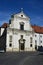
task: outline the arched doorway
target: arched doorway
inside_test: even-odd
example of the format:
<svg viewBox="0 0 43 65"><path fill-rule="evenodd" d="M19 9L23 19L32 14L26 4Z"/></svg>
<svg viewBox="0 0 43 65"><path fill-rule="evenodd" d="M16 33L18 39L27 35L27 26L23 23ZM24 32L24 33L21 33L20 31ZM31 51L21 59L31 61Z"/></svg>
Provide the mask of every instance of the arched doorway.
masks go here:
<svg viewBox="0 0 43 65"><path fill-rule="evenodd" d="M19 51L24 51L25 49L25 39L23 39L23 35L21 35L21 38L19 40Z"/></svg>

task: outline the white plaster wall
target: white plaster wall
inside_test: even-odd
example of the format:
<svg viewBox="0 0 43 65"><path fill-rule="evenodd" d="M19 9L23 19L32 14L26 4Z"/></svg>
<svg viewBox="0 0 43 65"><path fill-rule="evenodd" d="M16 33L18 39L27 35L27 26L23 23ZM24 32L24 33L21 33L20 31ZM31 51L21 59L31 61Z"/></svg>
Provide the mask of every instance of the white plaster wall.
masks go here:
<svg viewBox="0 0 43 65"><path fill-rule="evenodd" d="M25 42L25 51L33 51L34 47L35 49L34 38L33 40L32 47L30 47L30 37L32 37L32 34L31 33L27 35L27 33L23 32L18 32L20 31L16 32L18 31L14 31L14 33L12 33L12 30L10 30L7 32L7 36L6 40L7 38L6 43L6 47L7 51L19 51L19 41L18 41L21 37L21 35L23 35L23 39L27 40ZM12 35L12 47L9 47L9 36ZM28 31L28 33L29 33L29 32Z"/></svg>
<svg viewBox="0 0 43 65"><path fill-rule="evenodd" d="M34 34L31 34L30 32L30 39L32 36L32 43L29 44L32 44L32 48L31 46L30 48L31 51L35 51L35 45L34 38Z"/></svg>
<svg viewBox="0 0 43 65"><path fill-rule="evenodd" d="M40 45L42 45L43 47L43 34L39 34L40 40ZM42 36L42 37L41 38L41 36ZM41 41L42 41L42 42L41 43Z"/></svg>
<svg viewBox="0 0 43 65"><path fill-rule="evenodd" d="M29 45L30 47L29 43L30 45L29 40L30 40L28 35L27 37L25 33L17 33L19 34L14 34L13 37L13 47L14 49L18 49L19 51L19 41L18 41L21 37L21 35L23 35L23 39L27 40L25 42L25 49L28 50L29 50Z"/></svg>
<svg viewBox="0 0 43 65"><path fill-rule="evenodd" d="M7 32L6 43L6 48L9 48L9 34Z"/></svg>
<svg viewBox="0 0 43 65"><path fill-rule="evenodd" d="M6 41L6 51L12 51L13 45L13 40L12 42L12 47L9 47L10 42L9 38L10 40L10 35L14 35L12 34L12 30L7 31L9 30L7 29ZM11 38L13 39L13 37Z"/></svg>
<svg viewBox="0 0 43 65"><path fill-rule="evenodd" d="M23 39L27 40L25 42L25 51L29 51L29 47L30 45L29 40L30 42L29 36L26 36L26 33L19 33L18 37L19 35L19 40L20 38L20 36L23 35Z"/></svg>
<svg viewBox="0 0 43 65"><path fill-rule="evenodd" d="M40 35L42 35L41 39L42 41L41 45L43 46L43 34Z"/></svg>
<svg viewBox="0 0 43 65"><path fill-rule="evenodd" d="M43 34L35 33L34 32L33 41L34 44L33 44L35 48L35 43L36 45L35 40L37 41L37 49L39 45L40 47L42 45L43 47ZM42 37L40 37L41 34ZM35 36L36 34L36 38ZM41 42L42 40L42 44Z"/></svg>
<svg viewBox="0 0 43 65"><path fill-rule="evenodd" d="M26 18L26 17L30 19L26 14L23 14L25 13L21 11L20 13L15 14L15 16L21 17L22 14L24 16L21 18Z"/></svg>
<svg viewBox="0 0 43 65"><path fill-rule="evenodd" d="M13 36L13 48L19 48L18 40L19 36L15 34Z"/></svg>
<svg viewBox="0 0 43 65"><path fill-rule="evenodd" d="M29 30L30 31L31 30L30 21L30 20L26 18L22 18L20 17L14 16L14 18L11 22L11 27L13 28L20 29L20 22L24 22L24 30Z"/></svg>
<svg viewBox="0 0 43 65"><path fill-rule="evenodd" d="M1 28L1 36L3 33L5 28Z"/></svg>
<svg viewBox="0 0 43 65"><path fill-rule="evenodd" d="M32 33L30 32L30 34L29 35L27 35L27 32L19 32L19 31L14 31L14 34L11 29L20 29L20 22L24 22L24 30L31 31L32 29L30 24L30 19L29 18L25 17L25 15L23 14L24 18L21 18L20 16L21 14L16 16L14 15L14 18L13 19L11 19L11 24L10 24L10 27L11 29L7 29L7 39L6 39L6 45L7 47L5 48L12 49L13 51L19 50L19 41L18 41L20 38L21 35L23 35L23 38L27 41L25 41L25 49L26 51L32 51L33 49L35 49L35 40L37 40L37 46L39 45L39 34L36 33L34 33L34 35L32 35ZM12 47L9 47L9 36L12 35ZM32 43L30 43L30 37L32 37L33 38L33 42ZM30 44L32 44L32 47L30 47ZM37 37L34 36L37 35ZM29 32L28 33L29 33Z"/></svg>
<svg viewBox="0 0 43 65"><path fill-rule="evenodd" d="M34 35L34 42L36 40L37 41L37 45L39 45L39 35L40 34L36 33ZM36 38L35 36L36 34Z"/></svg>
<svg viewBox="0 0 43 65"><path fill-rule="evenodd" d="M30 47L30 40L29 36L25 36L26 41L25 42L25 50L27 50L28 51Z"/></svg>

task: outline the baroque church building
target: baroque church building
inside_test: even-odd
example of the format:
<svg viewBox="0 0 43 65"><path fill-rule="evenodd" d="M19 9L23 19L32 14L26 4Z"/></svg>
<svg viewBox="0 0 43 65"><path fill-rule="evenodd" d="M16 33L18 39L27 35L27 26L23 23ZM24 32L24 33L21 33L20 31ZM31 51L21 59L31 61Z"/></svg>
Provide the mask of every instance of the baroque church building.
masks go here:
<svg viewBox="0 0 43 65"><path fill-rule="evenodd" d="M35 26L31 25L30 21L30 17L29 17L22 11L19 13L11 15L11 20L10 18L9 23L4 23L0 28L0 50L3 50L7 52L12 51L10 52L14 51L12 52L17 51L34 51L38 50L38 49L39 46L43 47L43 27L41 27L34 25Z"/></svg>

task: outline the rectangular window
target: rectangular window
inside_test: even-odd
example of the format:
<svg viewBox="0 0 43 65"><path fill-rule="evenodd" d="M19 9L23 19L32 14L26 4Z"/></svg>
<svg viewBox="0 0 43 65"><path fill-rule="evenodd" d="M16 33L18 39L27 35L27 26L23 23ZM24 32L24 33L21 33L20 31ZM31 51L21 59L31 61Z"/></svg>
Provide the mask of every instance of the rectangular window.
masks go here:
<svg viewBox="0 0 43 65"><path fill-rule="evenodd" d="M42 37L42 35L39 36Z"/></svg>
<svg viewBox="0 0 43 65"><path fill-rule="evenodd" d="M10 40L8 41L12 42L12 36L10 34Z"/></svg>
<svg viewBox="0 0 43 65"><path fill-rule="evenodd" d="M10 42L9 47L12 47L12 43L11 44Z"/></svg>
<svg viewBox="0 0 43 65"><path fill-rule="evenodd" d="M30 37L30 43L32 43L32 37Z"/></svg>
<svg viewBox="0 0 43 65"><path fill-rule="evenodd" d="M9 47L12 47L12 35L10 35L9 40Z"/></svg>
<svg viewBox="0 0 43 65"><path fill-rule="evenodd" d="M36 34L35 37L37 36Z"/></svg>
<svg viewBox="0 0 43 65"><path fill-rule="evenodd" d="M37 40L35 40L35 45L37 45Z"/></svg>
<svg viewBox="0 0 43 65"><path fill-rule="evenodd" d="M20 24L20 29L23 30L24 30L24 25Z"/></svg>
<svg viewBox="0 0 43 65"><path fill-rule="evenodd" d="M40 41L41 43L43 42L41 41Z"/></svg>
<svg viewBox="0 0 43 65"><path fill-rule="evenodd" d="M32 44L30 44L30 47L32 47Z"/></svg>

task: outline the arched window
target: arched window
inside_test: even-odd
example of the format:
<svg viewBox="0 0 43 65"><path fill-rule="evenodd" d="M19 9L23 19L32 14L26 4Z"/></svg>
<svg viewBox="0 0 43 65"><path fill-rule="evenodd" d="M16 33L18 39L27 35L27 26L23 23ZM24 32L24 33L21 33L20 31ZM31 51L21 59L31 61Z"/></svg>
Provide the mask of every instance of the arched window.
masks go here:
<svg viewBox="0 0 43 65"><path fill-rule="evenodd" d="M24 22L20 22L20 30L24 30Z"/></svg>
<svg viewBox="0 0 43 65"><path fill-rule="evenodd" d="M9 24L11 24L11 18L9 21Z"/></svg>
<svg viewBox="0 0 43 65"><path fill-rule="evenodd" d="M12 43L10 43L9 46L12 47Z"/></svg>
<svg viewBox="0 0 43 65"><path fill-rule="evenodd" d="M32 47L32 44L30 44L30 47Z"/></svg>

